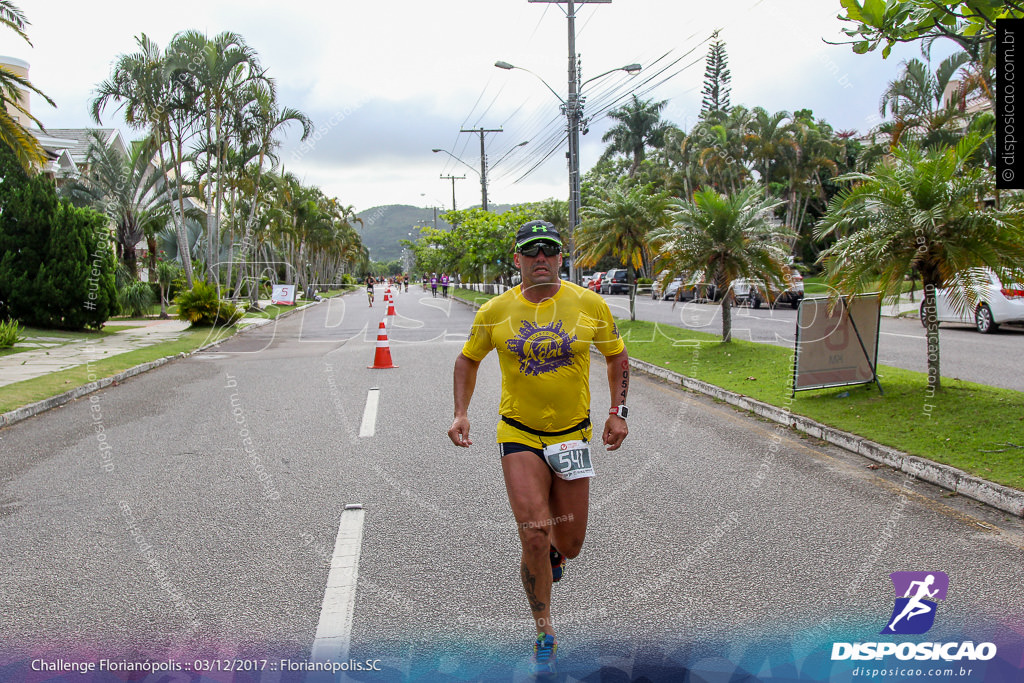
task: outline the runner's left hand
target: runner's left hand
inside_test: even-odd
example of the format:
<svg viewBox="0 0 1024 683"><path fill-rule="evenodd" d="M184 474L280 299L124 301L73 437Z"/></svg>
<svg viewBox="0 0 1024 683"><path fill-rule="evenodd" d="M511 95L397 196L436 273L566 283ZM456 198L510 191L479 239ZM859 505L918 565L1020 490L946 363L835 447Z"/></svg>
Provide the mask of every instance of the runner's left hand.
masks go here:
<svg viewBox="0 0 1024 683"><path fill-rule="evenodd" d="M626 420L616 415L609 415L604 428L603 437L603 442L606 446L608 450L615 450L619 448L622 442L628 433L628 428Z"/></svg>

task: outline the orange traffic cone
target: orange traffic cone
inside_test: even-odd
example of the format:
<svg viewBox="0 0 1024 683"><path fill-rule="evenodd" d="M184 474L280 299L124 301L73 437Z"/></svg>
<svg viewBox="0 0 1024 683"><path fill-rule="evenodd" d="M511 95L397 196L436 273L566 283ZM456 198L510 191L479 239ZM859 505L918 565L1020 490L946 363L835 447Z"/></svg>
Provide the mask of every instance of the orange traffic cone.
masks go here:
<svg viewBox="0 0 1024 683"><path fill-rule="evenodd" d="M397 316L394 303L394 294L392 294L387 298L388 302L388 308L385 316Z"/></svg>
<svg viewBox="0 0 1024 683"><path fill-rule="evenodd" d="M367 367L370 369L382 369L399 368L392 361L386 327L386 319L380 321L375 354L374 364Z"/></svg>

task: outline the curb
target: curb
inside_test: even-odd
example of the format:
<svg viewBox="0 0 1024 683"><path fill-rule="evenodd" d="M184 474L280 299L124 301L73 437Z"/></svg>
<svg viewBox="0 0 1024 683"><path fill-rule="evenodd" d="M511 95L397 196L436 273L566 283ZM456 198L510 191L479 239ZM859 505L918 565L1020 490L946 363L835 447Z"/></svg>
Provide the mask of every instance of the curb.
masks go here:
<svg viewBox="0 0 1024 683"><path fill-rule="evenodd" d="M680 374L645 361L631 358L630 365L637 370L679 385L689 390L706 395L827 442L873 461L1019 517L1024 517L1024 492L976 477L957 468L906 453L791 412L746 396Z"/></svg>
<svg viewBox="0 0 1024 683"><path fill-rule="evenodd" d="M304 309L320 302L311 302L281 314L275 318L249 324L238 330L234 334L191 351L164 357L133 367L109 377L103 378L75 388L64 393L19 408L0 415L0 429L4 428L49 410L63 405L91 393L112 385L116 385L127 379L154 369L179 358L184 358L214 347L251 329L258 328Z"/></svg>
<svg viewBox="0 0 1024 683"><path fill-rule="evenodd" d="M1024 492L977 477L957 468L906 453L821 423L789 411L681 374L639 359L630 358L630 366L644 373L681 386L691 391L706 395L847 450L876 462L1018 517L1024 517ZM475 309L479 308L479 304L452 297Z"/></svg>

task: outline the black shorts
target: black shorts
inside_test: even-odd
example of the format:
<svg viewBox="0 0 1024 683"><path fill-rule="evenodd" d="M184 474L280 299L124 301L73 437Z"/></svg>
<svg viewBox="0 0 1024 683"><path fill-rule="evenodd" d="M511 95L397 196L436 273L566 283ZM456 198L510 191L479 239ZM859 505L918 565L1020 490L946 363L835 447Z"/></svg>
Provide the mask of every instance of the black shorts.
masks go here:
<svg viewBox="0 0 1024 683"><path fill-rule="evenodd" d="M542 449L520 443L510 442L502 442L497 444L499 448L499 453L502 458L508 454L518 452L530 452L535 454L543 461L547 463Z"/></svg>

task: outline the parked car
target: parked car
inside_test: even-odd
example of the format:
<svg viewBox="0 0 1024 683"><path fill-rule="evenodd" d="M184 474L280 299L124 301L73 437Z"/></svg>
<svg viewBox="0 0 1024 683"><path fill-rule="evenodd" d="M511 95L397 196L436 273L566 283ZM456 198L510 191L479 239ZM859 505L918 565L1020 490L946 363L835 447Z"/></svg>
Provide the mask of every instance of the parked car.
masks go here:
<svg viewBox="0 0 1024 683"><path fill-rule="evenodd" d="M587 285L589 289L596 292L600 291L599 289L602 277L604 276L604 271L593 273L592 278Z"/></svg>
<svg viewBox="0 0 1024 683"><path fill-rule="evenodd" d="M662 297L665 300L674 299L682 283L682 277L674 277L665 288Z"/></svg>
<svg viewBox="0 0 1024 683"><path fill-rule="evenodd" d="M712 283L705 282L697 276L692 276L685 273L669 281L662 291L657 292L659 297L665 300L674 299L683 302L690 301L709 302L717 299L717 287Z"/></svg>
<svg viewBox="0 0 1024 683"><path fill-rule="evenodd" d="M951 288L937 289L935 314L939 322L947 322L971 324L981 333L995 333L1001 324L1015 322L1024 324L1024 285L1015 283L1006 285L1002 284L996 274L988 269L975 269L970 274L980 280L980 287L974 288L975 300L973 311L968 308L961 310L952 302ZM927 322L925 307L923 301L920 308L922 324Z"/></svg>
<svg viewBox="0 0 1024 683"><path fill-rule="evenodd" d="M733 281L732 288L732 294L737 304L748 304L753 308L760 308L764 302L773 307L783 303L789 303L793 309L798 308L800 302L804 297L804 291L803 276L794 268L786 265L783 285L787 286L784 290L773 284L768 287L762 280L742 278Z"/></svg>
<svg viewBox="0 0 1024 683"><path fill-rule="evenodd" d="M627 281L627 268L608 270L600 282L600 292L606 294L629 293L629 285Z"/></svg>
<svg viewBox="0 0 1024 683"><path fill-rule="evenodd" d="M581 286L585 288L589 288L589 284L593 277L593 275L583 275L580 282Z"/></svg>

